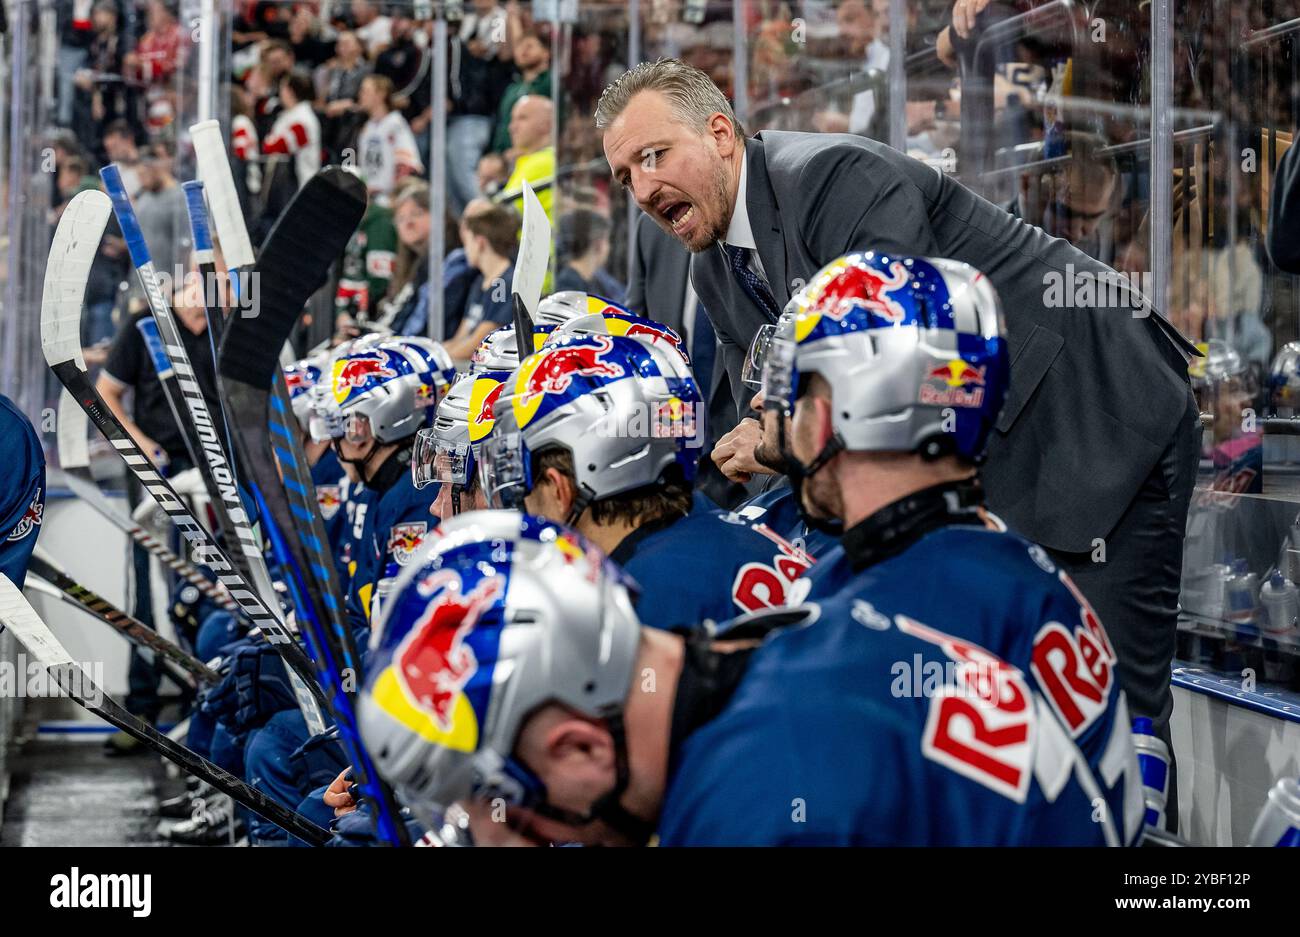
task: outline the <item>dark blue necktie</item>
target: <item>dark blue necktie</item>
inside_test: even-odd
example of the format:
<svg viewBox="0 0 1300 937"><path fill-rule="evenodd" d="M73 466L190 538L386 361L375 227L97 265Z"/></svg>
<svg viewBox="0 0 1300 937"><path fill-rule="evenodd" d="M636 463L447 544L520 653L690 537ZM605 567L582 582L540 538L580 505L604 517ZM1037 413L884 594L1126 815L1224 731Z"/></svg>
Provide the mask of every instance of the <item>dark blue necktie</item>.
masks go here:
<svg viewBox="0 0 1300 937"><path fill-rule="evenodd" d="M750 268L748 261L750 249L728 244L722 244L729 260L729 264L735 278L743 290L753 302L766 312L774 322L780 314L775 298L766 282Z"/></svg>

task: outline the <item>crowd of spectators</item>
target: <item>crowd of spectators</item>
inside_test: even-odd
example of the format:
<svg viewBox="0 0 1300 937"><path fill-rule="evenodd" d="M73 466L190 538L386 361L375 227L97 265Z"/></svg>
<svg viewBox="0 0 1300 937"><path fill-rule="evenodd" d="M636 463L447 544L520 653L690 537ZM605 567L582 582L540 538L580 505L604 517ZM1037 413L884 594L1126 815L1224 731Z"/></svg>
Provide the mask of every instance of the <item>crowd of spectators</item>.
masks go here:
<svg viewBox="0 0 1300 937"><path fill-rule="evenodd" d="M374 0L239 0L227 25L233 42L229 103L232 145L256 240L303 181L327 162L355 165L367 181L372 207L340 270L335 303L339 330L365 319L415 331L429 329L428 264L416 257L436 223L445 233L442 265L444 340L481 312L491 323L496 307L470 308L466 277L497 277L501 252L463 243L473 211L487 204L519 219L522 182L532 184L555 227L557 250L552 282L619 298L626 285L628 218L625 196L610 181L591 115L602 87L626 67L628 32L626 3L583 2L578 22L561 27L538 19L532 2L466 0L448 25L445 166L444 218L405 218L428 212L432 108L432 25L428 4ZM976 182L984 195L1125 272L1147 273L1148 204L1146 12L1117 0L1099 0L1089 22L1044 18L998 54L993 78L995 175ZM890 0L754 0L743 5L747 86L737 90L731 3L642 2L641 57L675 56L700 67L734 97L743 89L746 130L793 129L856 133L889 141ZM53 191L55 212L109 160L119 162L130 185L166 210L177 203L173 159L186 159L182 119L194 112L180 96L195 48L195 24L179 20L176 0L59 0ZM1202 137L1180 142L1174 265L1189 272L1168 302L1171 317L1196 340L1224 336L1260 367L1297 326L1267 309L1269 264L1257 237L1265 222L1259 176L1238 176L1236 207L1226 203L1233 166ZM969 47L972 22L1018 15L1045 5L1039 0L959 0L920 0L907 2L905 148L947 172L961 172L961 52ZM1209 37L1237 36L1300 13L1289 0L1269 0L1248 13L1212 0L1179 5L1175 52L1191 64L1175 81L1175 101L1186 108L1219 106L1247 125L1289 127L1295 117L1264 102L1290 99L1288 55L1280 54L1251 81L1278 88L1277 96L1243 96L1225 67L1230 50L1205 45ZM108 287L129 272L109 238L85 341L92 345L113 332L115 302L131 292ZM1078 37L1100 19L1107 25L1105 42L1082 43ZM1223 220L1233 215L1238 243L1225 244ZM1230 291L1215 271L1230 267L1237 285ZM1208 171L1216 185L1191 185ZM1089 112L1092 98L1113 106Z"/></svg>

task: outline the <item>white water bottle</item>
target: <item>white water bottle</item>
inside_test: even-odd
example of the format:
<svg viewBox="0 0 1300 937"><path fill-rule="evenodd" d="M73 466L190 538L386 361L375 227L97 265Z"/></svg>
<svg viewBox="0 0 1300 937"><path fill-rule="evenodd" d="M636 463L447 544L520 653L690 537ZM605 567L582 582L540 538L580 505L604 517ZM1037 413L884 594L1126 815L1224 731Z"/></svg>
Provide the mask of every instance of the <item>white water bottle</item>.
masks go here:
<svg viewBox="0 0 1300 937"><path fill-rule="evenodd" d="M1275 570L1260 590L1260 600L1263 610L1263 627L1270 636L1276 637L1292 634L1296 629L1297 618L1300 614L1300 590L1282 574L1281 570Z"/></svg>

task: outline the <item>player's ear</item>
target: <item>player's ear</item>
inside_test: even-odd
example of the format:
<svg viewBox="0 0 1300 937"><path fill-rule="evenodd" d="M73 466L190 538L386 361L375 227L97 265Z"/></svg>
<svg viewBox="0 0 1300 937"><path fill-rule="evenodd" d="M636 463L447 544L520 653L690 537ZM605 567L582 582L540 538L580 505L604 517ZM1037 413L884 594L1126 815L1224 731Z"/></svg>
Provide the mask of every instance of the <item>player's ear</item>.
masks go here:
<svg viewBox="0 0 1300 937"><path fill-rule="evenodd" d="M562 516L567 515L571 509L576 497L576 491L572 481L567 475L555 467L549 467L545 470L544 479L552 487L559 511Z"/></svg>
<svg viewBox="0 0 1300 937"><path fill-rule="evenodd" d="M546 735L544 757L551 766L564 769L567 776L584 779L599 791L601 785L612 779L616 770L616 756L612 737L604 726L579 718L569 718L552 725Z"/></svg>
<svg viewBox="0 0 1300 937"><path fill-rule="evenodd" d="M815 409L816 419L814 428L817 451L821 450L829 441L835 430L834 425L832 407L832 402L829 398L819 395L815 395L812 400Z"/></svg>

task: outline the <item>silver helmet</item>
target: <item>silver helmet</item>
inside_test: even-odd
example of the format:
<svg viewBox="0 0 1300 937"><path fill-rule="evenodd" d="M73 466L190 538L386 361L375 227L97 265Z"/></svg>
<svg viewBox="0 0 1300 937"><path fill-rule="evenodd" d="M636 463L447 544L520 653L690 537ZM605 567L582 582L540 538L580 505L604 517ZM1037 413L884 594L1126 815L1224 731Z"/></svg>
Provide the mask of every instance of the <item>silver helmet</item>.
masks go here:
<svg viewBox="0 0 1300 937"><path fill-rule="evenodd" d="M283 368L284 375L293 414L304 431L308 431L312 414L312 392L319 382L324 368L328 363L328 353L321 353L297 361Z"/></svg>
<svg viewBox="0 0 1300 937"><path fill-rule="evenodd" d="M431 423L445 379L441 374L430 370L426 358L399 341L389 340L363 350L352 350L332 362L329 389L342 421L344 436L370 437L380 444L392 443L413 436L418 429Z"/></svg>
<svg viewBox="0 0 1300 937"><path fill-rule="evenodd" d="M434 483L445 483L464 488L471 488L477 476L476 456L480 445L494 425L493 406L500 395L510 372L490 372L462 375L438 404L433 426L419 431L411 462L412 478L416 488L420 489Z"/></svg>
<svg viewBox="0 0 1300 937"><path fill-rule="evenodd" d="M633 682L640 629L625 575L596 548L567 528L515 512L477 510L442 523L417 561L404 569L383 612L372 643L373 657L357 709L359 730L380 774L422 821L435 824L445 808L460 800L502 797L511 805L532 806L546 797L539 781L512 753L528 715L551 701L594 719L619 717Z"/></svg>
<svg viewBox="0 0 1300 937"><path fill-rule="evenodd" d="M631 337L598 335L570 335L526 359L508 380L494 408L495 426L481 449L483 493L492 507L518 507L537 481L533 475L535 455L552 446L571 454L577 489L575 516L593 501L660 483L673 468L687 484L694 480L699 449L705 439L703 397L682 357L665 345Z"/></svg>
<svg viewBox="0 0 1300 937"><path fill-rule="evenodd" d="M1271 364L1268 381L1269 393L1269 404L1273 412L1280 416L1293 416L1300 412L1300 342L1290 342L1279 349Z"/></svg>
<svg viewBox="0 0 1300 937"><path fill-rule="evenodd" d="M505 326L488 334L472 354L470 360L469 373L477 373L485 371L509 371L518 366L519 360L518 349L513 326Z"/></svg>
<svg viewBox="0 0 1300 937"><path fill-rule="evenodd" d="M919 451L930 456L951 452L973 461L981 456L1007 391L1009 370L1000 303L988 279L969 265L951 260L907 257L869 252L843 256L824 267L792 301L798 312L784 319L768 350L763 381L764 403L790 412L806 378L819 373L831 388L835 444L851 451Z"/></svg>

